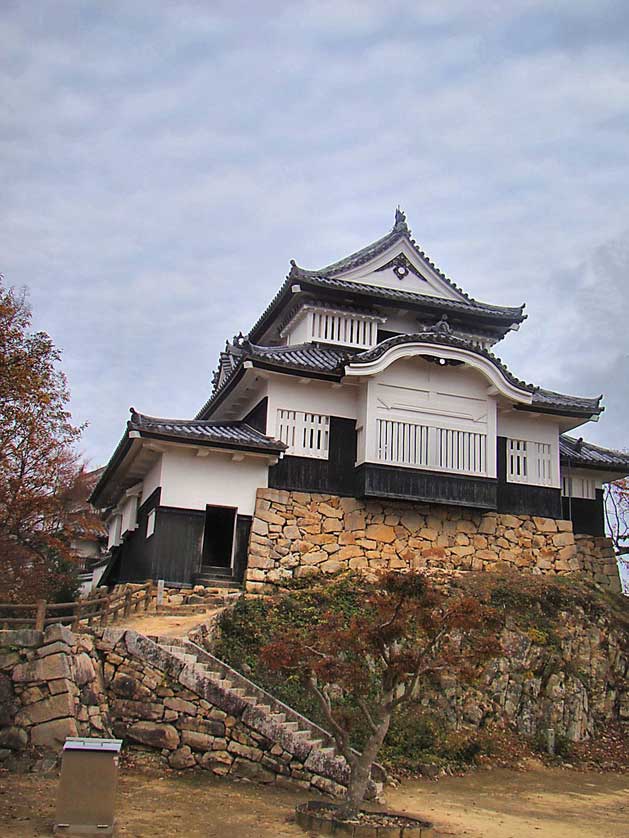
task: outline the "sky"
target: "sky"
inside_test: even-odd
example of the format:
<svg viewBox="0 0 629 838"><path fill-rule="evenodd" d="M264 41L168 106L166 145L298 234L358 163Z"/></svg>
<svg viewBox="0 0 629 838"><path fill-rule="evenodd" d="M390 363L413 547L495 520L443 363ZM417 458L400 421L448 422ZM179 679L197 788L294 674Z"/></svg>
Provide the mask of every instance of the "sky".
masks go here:
<svg viewBox="0 0 629 838"><path fill-rule="evenodd" d="M342 257L389 231L397 204L403 206L417 243L454 281L477 299L502 305L527 304L528 320L496 349L516 375L538 385L577 395L605 395L603 418L578 430L588 440L612 447L629 448L629 288L629 3L603 0L512 0L505 2L388 0L276 1L39 0L27 3L3 0L0 9L0 269L8 285L29 287L35 327L48 331L62 352L76 423L88 422L81 448L92 467L106 462L123 432L130 405L149 415L191 418L207 399L212 371L226 338L250 328L284 280L291 259L314 269Z"/></svg>

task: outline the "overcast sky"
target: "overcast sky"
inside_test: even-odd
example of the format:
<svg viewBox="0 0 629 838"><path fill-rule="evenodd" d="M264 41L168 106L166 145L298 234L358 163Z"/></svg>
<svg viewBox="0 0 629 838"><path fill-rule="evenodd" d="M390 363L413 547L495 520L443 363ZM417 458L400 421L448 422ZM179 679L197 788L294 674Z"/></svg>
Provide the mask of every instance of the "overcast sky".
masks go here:
<svg viewBox="0 0 629 838"><path fill-rule="evenodd" d="M3 1L0 12L0 94L1 270L9 284L29 286L36 325L48 331L62 351L76 422L89 422L82 445L93 466L106 461L122 433L130 405L150 414L191 418L208 397L210 377L226 338L248 330L283 281L292 256L304 267L320 267L379 237L392 228L395 205L403 205L417 242L447 274L477 299L504 305L527 303L528 320L496 349L517 375L540 385L578 395L605 395L605 416L579 431L587 439L614 447L629 447L629 287L629 3L602 0L402 1L252 2L113 0Z"/></svg>

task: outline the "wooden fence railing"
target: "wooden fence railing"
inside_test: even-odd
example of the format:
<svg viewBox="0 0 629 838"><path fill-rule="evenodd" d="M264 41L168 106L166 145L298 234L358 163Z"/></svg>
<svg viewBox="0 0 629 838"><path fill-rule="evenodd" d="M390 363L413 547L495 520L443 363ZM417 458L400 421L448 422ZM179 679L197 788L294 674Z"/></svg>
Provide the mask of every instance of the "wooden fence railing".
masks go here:
<svg viewBox="0 0 629 838"><path fill-rule="evenodd" d="M104 626L122 616L126 617L135 612L148 611L153 595L153 583L150 581L140 586L127 585L123 590L99 597L80 599L74 602L60 603L49 603L43 600L30 604L22 604L0 603L0 628L33 628L40 631L50 624L61 623L75 629L82 623Z"/></svg>

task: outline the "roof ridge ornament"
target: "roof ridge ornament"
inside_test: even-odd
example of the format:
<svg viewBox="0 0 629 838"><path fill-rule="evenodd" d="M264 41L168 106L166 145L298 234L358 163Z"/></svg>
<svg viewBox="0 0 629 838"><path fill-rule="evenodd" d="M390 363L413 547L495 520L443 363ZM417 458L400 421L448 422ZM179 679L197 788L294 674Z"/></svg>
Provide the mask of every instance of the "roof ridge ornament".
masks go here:
<svg viewBox="0 0 629 838"><path fill-rule="evenodd" d="M398 203L395 213L395 221L393 229L396 232L410 234L410 231L408 227L405 213Z"/></svg>
<svg viewBox="0 0 629 838"><path fill-rule="evenodd" d="M438 321L434 324L424 329L425 332L429 332L439 334L445 334L449 335L452 333L452 329L449 323L447 314L443 313Z"/></svg>

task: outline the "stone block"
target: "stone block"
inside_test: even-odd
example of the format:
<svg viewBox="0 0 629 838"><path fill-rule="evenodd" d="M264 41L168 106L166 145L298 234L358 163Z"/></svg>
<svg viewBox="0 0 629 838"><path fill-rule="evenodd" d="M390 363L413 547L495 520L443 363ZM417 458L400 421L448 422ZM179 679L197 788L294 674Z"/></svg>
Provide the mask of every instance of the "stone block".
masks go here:
<svg viewBox="0 0 629 838"><path fill-rule="evenodd" d="M172 752L168 757L168 763L174 770L182 770L196 766L196 761L191 749L188 745L184 745L184 746Z"/></svg>
<svg viewBox="0 0 629 838"><path fill-rule="evenodd" d="M119 696L126 699L139 700L150 699L151 695L151 691L146 687L136 678L119 670L114 677L111 683L111 689Z"/></svg>
<svg viewBox="0 0 629 838"><path fill-rule="evenodd" d="M281 490L270 488L261 488L257 490L257 497L261 499L269 501L271 503L278 503L284 505L288 504L290 500L290 493L285 490Z"/></svg>
<svg viewBox="0 0 629 838"><path fill-rule="evenodd" d="M68 654L72 654L72 647L61 641L56 641L44 646L40 647L36 652L37 657L45 657L49 655L60 653Z"/></svg>
<svg viewBox="0 0 629 838"><path fill-rule="evenodd" d="M319 575L321 572L318 566L300 566L295 569L294 574L294 578L305 578L311 576Z"/></svg>
<svg viewBox="0 0 629 838"><path fill-rule="evenodd" d="M17 665L14 669L12 675L13 681L17 683L40 682L63 678L71 678L71 673L68 655L62 654L55 654L43 658L39 658L26 663Z"/></svg>
<svg viewBox="0 0 629 838"><path fill-rule="evenodd" d="M74 646L76 643L76 636L69 628L61 624L54 624L47 627L44 632L43 644L53 643L57 641L67 644L69 646Z"/></svg>
<svg viewBox="0 0 629 838"><path fill-rule="evenodd" d="M499 520L500 524L506 528L511 529L516 529L520 527L522 522L518 517L512 515L506 514L501 514Z"/></svg>
<svg viewBox="0 0 629 838"><path fill-rule="evenodd" d="M62 718L37 725L31 729L30 734L31 740L31 744L36 747L58 750L62 747L67 737L76 737L78 733L76 722L74 718Z"/></svg>
<svg viewBox="0 0 629 838"><path fill-rule="evenodd" d="M325 551L322 550L318 551L312 551L302 556L302 562L306 565L315 565L320 564L328 559L328 555Z"/></svg>
<svg viewBox="0 0 629 838"><path fill-rule="evenodd" d="M267 536L269 531L268 523L265 521L255 516L252 523L252 532L258 535L263 536Z"/></svg>
<svg viewBox="0 0 629 838"><path fill-rule="evenodd" d="M178 746L180 741L179 734L173 726L169 724L159 724L148 721L138 721L130 726L127 731L127 736L132 740L148 746L162 749L175 750Z"/></svg>
<svg viewBox="0 0 629 838"><path fill-rule="evenodd" d="M269 524L283 526L285 522L284 518L278 514L270 510L258 509L256 511L256 518L257 518Z"/></svg>
<svg viewBox="0 0 629 838"><path fill-rule="evenodd" d="M365 526L365 514L361 511L353 511L345 515L345 529L350 532L364 530Z"/></svg>
<svg viewBox="0 0 629 838"><path fill-rule="evenodd" d="M363 550L357 546L350 545L341 548L336 552L334 556L335 560L340 561L345 561L352 558L359 557L363 555Z"/></svg>
<svg viewBox="0 0 629 838"><path fill-rule="evenodd" d="M291 541L297 540L301 538L301 532L298 526L293 525L291 526L285 526L283 530L283 534L285 538Z"/></svg>
<svg viewBox="0 0 629 838"><path fill-rule="evenodd" d="M317 508L318 512L322 515L328 518L332 518L343 519L343 511L340 509L332 506L327 503L320 503Z"/></svg>
<svg viewBox="0 0 629 838"><path fill-rule="evenodd" d="M361 501L355 498L348 497L346 498L339 498L339 506L343 511L346 516L356 511L364 511L363 505Z"/></svg>
<svg viewBox="0 0 629 838"><path fill-rule="evenodd" d="M573 545L575 544L574 536L572 532L561 532L551 536L551 540L554 546L559 547L563 547Z"/></svg>
<svg viewBox="0 0 629 838"><path fill-rule="evenodd" d="M197 731L183 730L181 734L181 739L182 743L197 751L207 751L213 748L214 737L210 735Z"/></svg>
<svg viewBox="0 0 629 838"><path fill-rule="evenodd" d="M28 740L28 734L22 729L15 726L9 726L0 730L0 748L15 750L22 750L26 747Z"/></svg>
<svg viewBox="0 0 629 838"><path fill-rule="evenodd" d="M17 630L0 630L0 648L8 647L25 648L35 648L41 645L43 636L42 632L29 629L21 629Z"/></svg>
<svg viewBox="0 0 629 838"><path fill-rule="evenodd" d="M344 568L343 562L339 561L335 557L334 559L330 559L324 562L319 566L322 572L329 574L333 574L338 572Z"/></svg>
<svg viewBox="0 0 629 838"><path fill-rule="evenodd" d="M174 697L168 697L164 699L164 706L169 709L176 711L178 713L184 713L194 717L197 712L197 707L193 702Z"/></svg>
<svg viewBox="0 0 629 838"><path fill-rule="evenodd" d="M558 531L561 532L573 532L573 528L572 521L557 520L556 522Z"/></svg>
<svg viewBox="0 0 629 838"><path fill-rule="evenodd" d="M71 659L75 682L80 687L95 680L96 674L92 660L88 654L82 652Z"/></svg>
<svg viewBox="0 0 629 838"><path fill-rule="evenodd" d="M17 725L26 726L51 721L51 720L74 715L74 702L71 696L67 693L60 693L56 695L23 707L16 715L15 720Z"/></svg>
<svg viewBox="0 0 629 838"><path fill-rule="evenodd" d="M270 784L275 782L275 773L269 770L257 762L252 762L246 759L236 758L233 763L230 773L236 776L250 779L263 784Z"/></svg>
<svg viewBox="0 0 629 838"><path fill-rule="evenodd" d="M533 516L532 520L536 528L540 532L549 533L553 533L557 532L557 523L556 519Z"/></svg>
<svg viewBox="0 0 629 838"><path fill-rule="evenodd" d="M483 515L478 530L479 534L491 535L495 534L496 530L497 523L497 519L495 515L487 514L489 515Z"/></svg>
<svg viewBox="0 0 629 838"><path fill-rule="evenodd" d="M342 531L343 527L342 523L339 519L331 518L326 518L323 523L323 531L327 533L338 532Z"/></svg>
<svg viewBox="0 0 629 838"><path fill-rule="evenodd" d="M395 531L393 527L385 524L371 524L366 527L365 536L367 538L375 541L381 543L389 544L395 541L396 537Z"/></svg>
<svg viewBox="0 0 629 838"><path fill-rule="evenodd" d="M155 721L162 720L164 709L162 703L153 703L145 701L139 701L123 699L114 699L111 703L111 711L114 716L120 718L134 718Z"/></svg>
<svg viewBox="0 0 629 838"><path fill-rule="evenodd" d="M233 740L228 743L227 751L245 759L254 762L258 762L261 760L263 752L260 748L256 748Z"/></svg>

